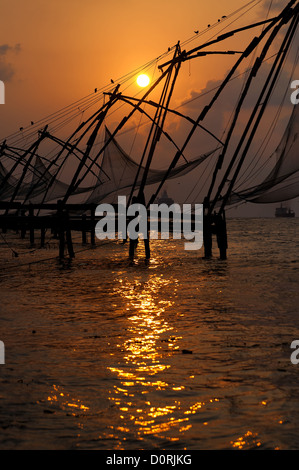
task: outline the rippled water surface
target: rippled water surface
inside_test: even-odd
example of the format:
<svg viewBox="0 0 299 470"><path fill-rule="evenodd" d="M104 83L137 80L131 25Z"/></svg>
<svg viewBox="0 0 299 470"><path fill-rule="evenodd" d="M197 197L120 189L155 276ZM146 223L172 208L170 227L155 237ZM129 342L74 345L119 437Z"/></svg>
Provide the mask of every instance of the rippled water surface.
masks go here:
<svg viewBox="0 0 299 470"><path fill-rule="evenodd" d="M128 262L126 245L112 241L94 249L81 246L79 234L75 236L76 258L70 263L58 263L56 242L48 238L47 249L29 249L27 240L21 240L18 234L4 234L6 240L20 255L13 259L11 250L1 238L0 250L1 264L0 279L1 293L0 338L5 344L5 365L0 365L0 449L299 449L299 366L291 363L291 342L299 337L299 304L298 219L240 219L228 221L229 243L228 261L219 261L216 248L214 260L202 260L202 252L185 251L183 241L151 241L152 257L149 266L145 264L142 243L138 249L138 259L133 266Z"/></svg>

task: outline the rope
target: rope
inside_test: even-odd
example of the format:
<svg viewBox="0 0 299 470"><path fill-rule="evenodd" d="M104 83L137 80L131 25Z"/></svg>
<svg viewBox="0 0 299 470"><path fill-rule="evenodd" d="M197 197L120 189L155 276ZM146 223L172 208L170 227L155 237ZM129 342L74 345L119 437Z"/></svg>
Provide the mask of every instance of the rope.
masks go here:
<svg viewBox="0 0 299 470"><path fill-rule="evenodd" d="M82 113L82 109L86 110L95 105L100 101L103 93L113 89L111 83L100 88L95 88L95 92L77 100L70 104L30 125L21 129L22 136L21 139L19 131L13 133L7 136L6 139L11 139L15 142L21 142L25 139L28 140L33 137L38 129L46 123L50 126L59 120L63 122L58 126L51 129L51 131L60 129L69 123L73 119ZM123 84L133 79L135 75L157 64L158 61L168 56L172 51L175 45L157 57L128 73L115 80L118 83ZM243 6L237 9L230 14L223 18L223 22L225 22L240 12L245 11L219 32L221 32L244 15L253 8L254 8L263 0L252 0ZM194 35L181 43L184 46L197 39L211 29L219 26L219 22L215 22L210 28L206 28L199 33ZM71 118L65 121L62 121L68 115L72 114ZM78 114L79 107L80 109Z"/></svg>
<svg viewBox="0 0 299 470"><path fill-rule="evenodd" d="M18 257L19 255L16 251L11 248L7 241L1 233L0 234L0 235L3 240L8 247L11 251L14 257Z"/></svg>
<svg viewBox="0 0 299 470"><path fill-rule="evenodd" d="M0 268L0 272L5 271L9 269L14 269L14 268L18 269L21 267L28 267L32 265L50 261L57 260L59 256L53 256L55 257L44 258L39 260L35 260L28 263L19 264L15 266L8 266L2 267ZM107 242L104 242L99 245L96 245L92 246L79 250L75 251L75 256L76 254L95 249L100 248L108 244L110 244L114 242L114 240L107 240ZM18 258L18 253L14 256ZM15 254L16 252L10 248Z"/></svg>

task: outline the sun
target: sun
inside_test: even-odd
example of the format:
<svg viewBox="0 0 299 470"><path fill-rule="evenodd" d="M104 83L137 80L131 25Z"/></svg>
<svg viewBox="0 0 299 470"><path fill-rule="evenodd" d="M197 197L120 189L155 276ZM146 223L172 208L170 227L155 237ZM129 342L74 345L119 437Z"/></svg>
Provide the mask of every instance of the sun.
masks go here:
<svg viewBox="0 0 299 470"><path fill-rule="evenodd" d="M150 78L146 74L142 74L137 77L137 83L140 87L144 87L148 86L150 82Z"/></svg>

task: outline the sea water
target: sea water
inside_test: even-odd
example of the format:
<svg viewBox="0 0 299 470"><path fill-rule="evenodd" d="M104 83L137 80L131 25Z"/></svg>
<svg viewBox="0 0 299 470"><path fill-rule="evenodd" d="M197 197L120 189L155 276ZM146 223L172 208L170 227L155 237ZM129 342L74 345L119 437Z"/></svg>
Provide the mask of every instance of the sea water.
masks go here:
<svg viewBox="0 0 299 470"><path fill-rule="evenodd" d="M145 264L143 242L139 243L135 264L128 262L128 246L117 241L97 242L96 249L81 245L80 234L74 234L75 259L59 263L57 243L48 233L46 248L30 247L28 239L23 240L15 233L2 234L0 250L0 286L1 290L0 339L5 347L5 364L0 364L0 449L175 449L299 449L299 366L291 362L291 343L299 338L299 298L298 219L228 219L228 260L219 260L216 245L213 259L204 261L202 251L184 251L184 240L152 240L151 245L152 256L149 264Z"/></svg>

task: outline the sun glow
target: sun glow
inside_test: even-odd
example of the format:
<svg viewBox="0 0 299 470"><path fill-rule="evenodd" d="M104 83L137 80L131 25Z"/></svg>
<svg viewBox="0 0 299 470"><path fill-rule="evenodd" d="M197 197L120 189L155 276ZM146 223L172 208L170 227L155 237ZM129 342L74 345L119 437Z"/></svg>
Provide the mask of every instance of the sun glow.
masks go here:
<svg viewBox="0 0 299 470"><path fill-rule="evenodd" d="M149 85L150 81L149 76L145 74L142 74L137 77L137 84L141 87L145 87Z"/></svg>

